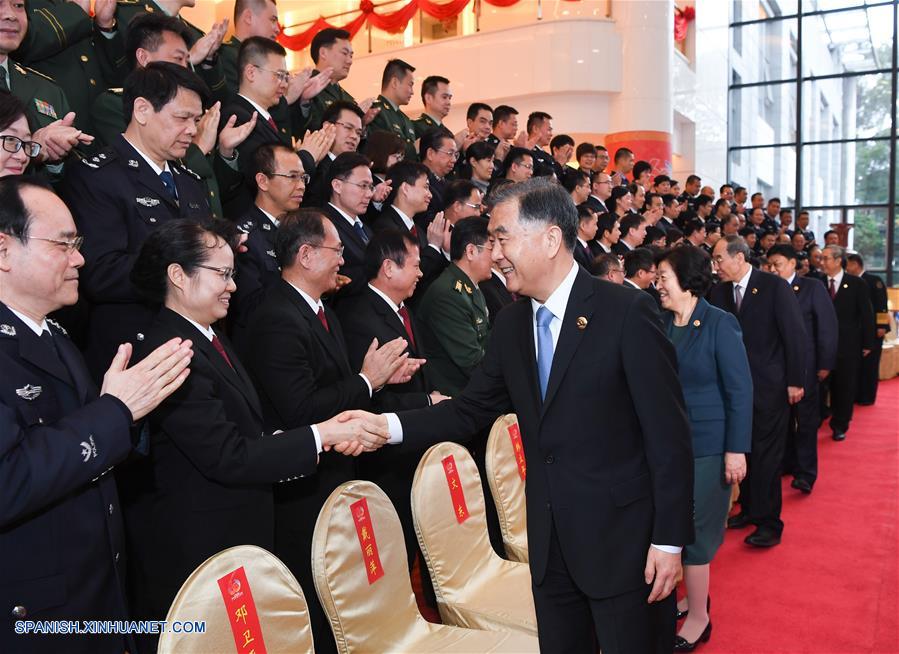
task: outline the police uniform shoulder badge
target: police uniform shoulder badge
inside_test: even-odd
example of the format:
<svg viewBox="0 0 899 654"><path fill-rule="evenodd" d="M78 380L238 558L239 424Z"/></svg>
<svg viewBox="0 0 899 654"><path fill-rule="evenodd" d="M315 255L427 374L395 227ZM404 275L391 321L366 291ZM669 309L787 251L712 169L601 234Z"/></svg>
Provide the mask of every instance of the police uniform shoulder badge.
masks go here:
<svg viewBox="0 0 899 654"><path fill-rule="evenodd" d="M17 332L14 326L7 324L0 324L0 335L9 336L16 336Z"/></svg>
<svg viewBox="0 0 899 654"><path fill-rule="evenodd" d="M255 228L255 224L253 220L248 220L244 222L237 225L237 229L242 233L248 234Z"/></svg>

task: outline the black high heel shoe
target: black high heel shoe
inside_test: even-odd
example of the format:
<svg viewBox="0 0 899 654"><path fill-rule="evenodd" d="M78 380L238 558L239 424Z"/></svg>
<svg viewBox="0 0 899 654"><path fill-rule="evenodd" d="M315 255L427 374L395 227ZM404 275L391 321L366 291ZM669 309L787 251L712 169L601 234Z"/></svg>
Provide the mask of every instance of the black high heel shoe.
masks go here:
<svg viewBox="0 0 899 654"><path fill-rule="evenodd" d="M680 620L686 617L689 612L689 608L683 611L679 610L676 610L676 620ZM710 611L710 594L707 597L707 612Z"/></svg>
<svg viewBox="0 0 899 654"><path fill-rule="evenodd" d="M680 636L676 636L673 651L676 652L693 652L699 643L707 643L710 639L712 624L709 619L709 623L697 640L692 643Z"/></svg>

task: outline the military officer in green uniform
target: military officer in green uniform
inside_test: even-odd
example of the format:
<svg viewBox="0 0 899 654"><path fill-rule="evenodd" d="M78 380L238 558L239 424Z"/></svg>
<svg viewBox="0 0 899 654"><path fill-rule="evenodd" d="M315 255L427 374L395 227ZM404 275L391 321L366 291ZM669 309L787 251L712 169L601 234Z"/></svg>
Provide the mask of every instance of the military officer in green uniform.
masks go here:
<svg viewBox="0 0 899 654"><path fill-rule="evenodd" d="M92 130L90 104L109 84L115 73L116 67L122 63L124 51L123 38L117 27L115 16L116 0L100 0L96 2L94 19L90 14L90 0L28 0L28 27L24 40L12 56L17 61L34 69L56 81L65 93L72 110L76 112L75 126L90 134Z"/></svg>
<svg viewBox="0 0 899 654"><path fill-rule="evenodd" d="M62 89L50 78L34 70L22 66L7 59L5 64L8 68L10 91L26 105L26 115L32 132L49 125L66 116L71 110L66 96Z"/></svg>
<svg viewBox="0 0 899 654"><path fill-rule="evenodd" d="M424 107L424 111L419 118L413 121L416 138L420 138L424 133L432 129L439 128L445 129L452 135L449 129L444 126L442 122L451 110L452 93L449 87L449 79L439 76L429 76L422 82L421 95Z"/></svg>
<svg viewBox="0 0 899 654"><path fill-rule="evenodd" d="M368 127L372 130L387 131L395 134L405 141L405 161L418 161L418 155L415 144L417 137L413 123L400 107L409 104L413 94L414 80L413 72L415 68L400 59L391 59L387 63L383 74L381 92L373 106L381 110Z"/></svg>
<svg viewBox="0 0 899 654"><path fill-rule="evenodd" d="M471 217L458 221L452 231L450 247L451 263L429 287L417 309L427 363L428 375L433 387L446 395L456 395L464 389L473 370L483 357L489 332L489 318L484 297L477 284L491 277L491 253L488 242L487 219L480 217Z"/></svg>

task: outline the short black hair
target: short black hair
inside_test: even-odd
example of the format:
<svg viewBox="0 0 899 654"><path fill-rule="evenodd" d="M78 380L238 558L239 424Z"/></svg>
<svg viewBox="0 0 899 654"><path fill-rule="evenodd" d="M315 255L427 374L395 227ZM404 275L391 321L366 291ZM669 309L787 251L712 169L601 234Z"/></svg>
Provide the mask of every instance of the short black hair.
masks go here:
<svg viewBox="0 0 899 654"><path fill-rule="evenodd" d="M261 9L265 7L266 0L236 0L235 3L233 17L233 24L236 24L241 14L249 8L253 13L257 13ZM276 0L271 0L276 5Z"/></svg>
<svg viewBox="0 0 899 654"><path fill-rule="evenodd" d="M254 36L242 41L239 49L237 63L238 79L242 81L245 68L249 65L262 65L269 55L286 56L286 51L283 46L271 39L257 36Z"/></svg>
<svg viewBox="0 0 899 654"><path fill-rule="evenodd" d="M445 139L453 140L453 135L444 128L436 127L426 131L421 135L419 143L419 157L421 161L425 161L428 150L434 150L435 152L440 149Z"/></svg>
<svg viewBox="0 0 899 654"><path fill-rule="evenodd" d="M498 123L508 121L513 116L519 113L515 108L507 105L499 105L494 108L493 114L494 120L494 126Z"/></svg>
<svg viewBox="0 0 899 654"><path fill-rule="evenodd" d="M333 160L329 169L328 184L331 189L331 182L336 179L344 180L347 179L354 169L364 166L370 168L371 162L367 157L357 152L346 152L340 154Z"/></svg>
<svg viewBox="0 0 899 654"><path fill-rule="evenodd" d="M757 197L762 197L763 199L763 194L760 192L756 192L751 195L750 199L753 200Z"/></svg>
<svg viewBox="0 0 899 654"><path fill-rule="evenodd" d="M579 185L583 183L590 183L590 177L585 171L568 167L570 168L562 173L562 180L559 180L565 190L570 193Z"/></svg>
<svg viewBox="0 0 899 654"><path fill-rule="evenodd" d="M325 237L324 221L329 218L319 209L313 208L303 208L287 213L281 221L276 234L274 249L278 265L283 269L292 266L302 245L307 244L314 246L321 245Z"/></svg>
<svg viewBox="0 0 899 654"><path fill-rule="evenodd" d="M466 247L470 244L477 246L481 246L485 244L488 239L488 219L478 216L463 219L456 222L451 233L450 252L450 257L453 262L458 261L462 259L465 253Z"/></svg>
<svg viewBox="0 0 899 654"><path fill-rule="evenodd" d="M421 98L424 105L425 101L425 95L434 95L437 91L439 84L445 84L449 86L450 82L447 78L440 76L433 75L425 78L421 87Z"/></svg>
<svg viewBox="0 0 899 654"><path fill-rule="evenodd" d="M723 193L726 188L731 188L733 191L733 186L725 183L719 187L719 194L723 194Z"/></svg>
<svg viewBox="0 0 899 654"><path fill-rule="evenodd" d="M521 164L525 156L531 157L533 160L533 155L531 151L526 148L517 146L510 147L510 149L504 161L504 167L507 172L512 164Z"/></svg>
<svg viewBox="0 0 899 654"><path fill-rule="evenodd" d="M550 142L550 150L554 149L561 148L567 145L574 147L575 143L572 137L566 134L561 134L553 137Z"/></svg>
<svg viewBox="0 0 899 654"><path fill-rule="evenodd" d="M646 233L644 239L644 246L648 246L654 241L658 240L660 238L664 238L666 235L665 231L658 227L652 225L647 228Z"/></svg>
<svg viewBox="0 0 899 654"><path fill-rule="evenodd" d="M543 124L545 120L551 120L552 116L545 112L541 111L535 111L529 115L526 126L526 130L528 134L532 133L535 129Z"/></svg>
<svg viewBox="0 0 899 654"><path fill-rule="evenodd" d="M681 289L690 293L695 297L704 297L713 283L711 258L702 248L694 247L677 247L667 250L659 256L658 263L667 262L671 267Z"/></svg>
<svg viewBox="0 0 899 654"><path fill-rule="evenodd" d="M361 148L361 153L370 158L372 162L372 170L381 174L385 173L387 169L387 160L392 155L405 154L405 141L394 133L380 130L376 130L369 133Z"/></svg>
<svg viewBox="0 0 899 654"><path fill-rule="evenodd" d="M638 228L646 220L640 213L629 213L620 220L621 237L626 237L630 231Z"/></svg>
<svg viewBox="0 0 899 654"><path fill-rule="evenodd" d="M465 160L469 161L473 159L476 161L493 158L495 154L496 147L487 141L476 141L469 146L465 153Z"/></svg>
<svg viewBox="0 0 899 654"><path fill-rule="evenodd" d="M279 142L274 142L261 145L252 153L252 163L249 172L254 178L257 173L262 173L269 177L275 172L275 165L276 153L279 151L285 151L296 154L293 148Z"/></svg>
<svg viewBox="0 0 899 654"><path fill-rule="evenodd" d="M6 129L14 122L20 118L26 117L26 109L23 103L13 94L7 91L0 91L0 129Z"/></svg>
<svg viewBox="0 0 899 654"><path fill-rule="evenodd" d="M475 120L478 114L482 111L488 111L491 115L492 119L493 110L491 106L485 103L481 102L475 102L470 104L467 110L466 115L466 120Z"/></svg>
<svg viewBox="0 0 899 654"><path fill-rule="evenodd" d="M151 62L146 67L134 69L125 79L122 100L125 120L128 124L132 119L135 100L140 97L146 99L157 113L175 99L179 89L184 89L195 93L199 96L203 110L207 107L211 93L207 86L194 72L176 64L167 62Z"/></svg>
<svg viewBox="0 0 899 654"><path fill-rule="evenodd" d="M568 252L573 252L577 237L577 231L579 223L575 206L569 194L554 179L547 177L540 177L505 186L496 192L496 197L492 200L493 206L510 201L517 201L519 221L523 223L540 223L558 226L561 231L564 245Z"/></svg>
<svg viewBox="0 0 899 654"><path fill-rule="evenodd" d="M320 56L320 49L323 47L332 47L337 40L350 40L351 36L349 32L345 30L336 28L325 28L318 32L313 38L310 47L310 54L313 62L317 64Z"/></svg>
<svg viewBox="0 0 899 654"><path fill-rule="evenodd" d="M650 163L643 160L638 160L635 164L632 171L632 174L635 181L645 172L652 172L652 167Z"/></svg>
<svg viewBox="0 0 899 654"><path fill-rule="evenodd" d="M778 255L794 260L798 260L797 253L791 245L785 244L778 244L771 247L768 251L766 256L770 258L771 256Z"/></svg>
<svg viewBox="0 0 899 654"><path fill-rule="evenodd" d="M723 206L729 206L729 202L725 199L724 198L720 198L716 201L715 202L714 207L714 211L716 212Z"/></svg>
<svg viewBox="0 0 899 654"><path fill-rule="evenodd" d="M789 208L786 209L781 209L779 212L779 216L782 217L786 214L791 214L792 216L793 210Z"/></svg>
<svg viewBox="0 0 899 654"><path fill-rule="evenodd" d="M705 222L700 218L697 217L687 220L682 229L684 237L688 237L701 230L705 230Z"/></svg>
<svg viewBox="0 0 899 654"><path fill-rule="evenodd" d="M850 261L856 263L859 267L864 268L864 262L863 257L859 254L854 252L847 254L846 259L848 263ZM769 250L769 257L771 253Z"/></svg>
<svg viewBox="0 0 899 654"><path fill-rule="evenodd" d="M139 48L153 53L162 45L164 32L170 32L183 39L187 48L191 42L191 35L184 22L173 16L169 16L159 12L138 14L130 21L124 45L127 62L129 70L133 70L137 65L136 53Z"/></svg>
<svg viewBox="0 0 899 654"><path fill-rule="evenodd" d="M662 201L664 206L669 207L672 205L677 203L677 197L673 194L670 193L661 195Z"/></svg>
<svg viewBox="0 0 899 654"><path fill-rule="evenodd" d="M614 230L615 224L619 221L616 215L612 213L600 213L598 220L598 225L596 239L600 240L606 233L610 233Z"/></svg>
<svg viewBox="0 0 899 654"><path fill-rule="evenodd" d="M767 202L770 206L770 204L775 202L779 204L781 204L781 200L780 198L775 196L775 197L770 198Z"/></svg>
<svg viewBox="0 0 899 654"><path fill-rule="evenodd" d="M599 144L596 144L595 147L597 151L597 152L602 151L608 152L607 148L603 145Z"/></svg>
<svg viewBox="0 0 899 654"><path fill-rule="evenodd" d="M151 304L160 305L164 303L168 292L168 267L173 264L178 264L188 276L192 276L209 258L212 247L208 243L209 236L213 236L217 244L221 240L229 247L235 247L237 231L236 226L231 221L217 220L176 219L162 224L150 232L140 249L130 274L130 280L140 295Z"/></svg>
<svg viewBox="0 0 899 654"><path fill-rule="evenodd" d="M824 231L823 238L826 242L827 237L832 234L837 234L839 233L835 230L830 230Z"/></svg>
<svg viewBox="0 0 899 654"><path fill-rule="evenodd" d="M616 150L614 157L614 162L616 163L625 158L629 156L633 156L633 151L626 147L621 147Z"/></svg>
<svg viewBox="0 0 899 654"><path fill-rule="evenodd" d="M701 179L698 175L692 174L687 177L685 184L701 183Z"/></svg>
<svg viewBox="0 0 899 654"><path fill-rule="evenodd" d="M340 117L343 111L348 111L358 116L360 120L364 119L364 113L356 103L344 100L338 100L333 102L327 107L322 116L322 123L335 123Z"/></svg>
<svg viewBox="0 0 899 654"><path fill-rule="evenodd" d="M440 208L444 210L456 202L465 202L470 198L472 193L477 187L469 180L459 179L451 182L444 188L443 195L444 206Z"/></svg>
<svg viewBox="0 0 899 654"><path fill-rule="evenodd" d="M597 155L597 148L591 143L584 142L579 144L578 144L575 152L575 156L577 160L587 155Z"/></svg>
<svg viewBox="0 0 899 654"><path fill-rule="evenodd" d="M695 198L694 203L694 209L698 209L700 207L713 202L713 198L711 196L700 194Z"/></svg>
<svg viewBox="0 0 899 654"><path fill-rule="evenodd" d="M50 192L54 192L48 182L41 177L23 176L14 175L0 178L0 233L16 238L24 244L27 240L31 219L31 214L25 206L21 196L22 190L26 188L40 188Z"/></svg>
<svg viewBox="0 0 899 654"><path fill-rule="evenodd" d="M594 262L594 267L595 275L599 277L605 277L614 266L616 269L621 265L616 254L603 253L595 257Z"/></svg>
<svg viewBox="0 0 899 654"><path fill-rule="evenodd" d="M389 206L396 197L402 184L408 184L413 187L417 181L423 177L427 178L429 170L425 165L418 162L404 160L393 165L387 172L387 180L391 182L391 191L390 195L385 202L385 206Z"/></svg>
<svg viewBox="0 0 899 654"><path fill-rule="evenodd" d="M415 67L400 59L390 59L385 66L382 77L381 90L385 90L389 84L391 80L395 78L401 81L407 74L416 71Z"/></svg>
<svg viewBox="0 0 899 654"><path fill-rule="evenodd" d="M596 213L585 203L581 203L576 206L579 224L592 218Z"/></svg>
<svg viewBox="0 0 899 654"><path fill-rule="evenodd" d="M639 247L627 252L624 256L624 265L625 277L630 278L635 277L638 271L642 270L646 272L650 272L655 264L655 258L653 252L647 248L643 247Z"/></svg>
<svg viewBox="0 0 899 654"><path fill-rule="evenodd" d="M401 267L405 265L407 252L410 247L419 248L419 243L408 230L401 231L395 227L376 231L366 247L363 263L365 278L369 281L374 280L378 275L384 261L389 259Z"/></svg>

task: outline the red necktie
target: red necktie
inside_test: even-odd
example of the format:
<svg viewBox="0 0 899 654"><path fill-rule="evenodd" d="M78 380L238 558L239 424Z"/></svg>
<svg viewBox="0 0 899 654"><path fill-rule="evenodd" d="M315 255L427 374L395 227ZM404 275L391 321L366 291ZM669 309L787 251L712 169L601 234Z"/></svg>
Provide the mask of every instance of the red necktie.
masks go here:
<svg viewBox="0 0 899 654"><path fill-rule="evenodd" d="M832 300L835 299L836 294L836 290L834 280L833 278L830 278L829 283L829 293Z"/></svg>
<svg viewBox="0 0 899 654"><path fill-rule="evenodd" d="M268 124L273 128L276 133L279 131L277 126L275 122L271 116L269 116L267 120Z"/></svg>
<svg viewBox="0 0 899 654"><path fill-rule="evenodd" d="M398 312L403 322L406 332L408 336L410 345L415 349L415 343L411 321L407 308L404 305L399 307Z"/></svg>
<svg viewBox="0 0 899 654"><path fill-rule="evenodd" d="M217 336L213 335L212 340L212 344L213 346L223 358L228 365L233 369L233 366L221 342Z"/></svg>
<svg viewBox="0 0 899 654"><path fill-rule="evenodd" d="M326 331L330 332L330 330L328 322L322 307L319 307L317 314L317 316Z"/></svg>
<svg viewBox="0 0 899 654"><path fill-rule="evenodd" d="M416 240L418 237L418 233L417 226L413 224L413 226L409 229L412 235Z"/></svg>

